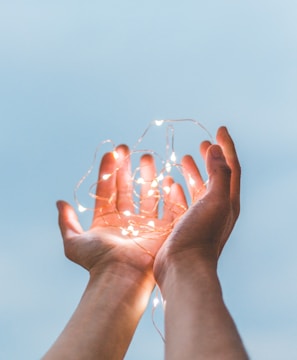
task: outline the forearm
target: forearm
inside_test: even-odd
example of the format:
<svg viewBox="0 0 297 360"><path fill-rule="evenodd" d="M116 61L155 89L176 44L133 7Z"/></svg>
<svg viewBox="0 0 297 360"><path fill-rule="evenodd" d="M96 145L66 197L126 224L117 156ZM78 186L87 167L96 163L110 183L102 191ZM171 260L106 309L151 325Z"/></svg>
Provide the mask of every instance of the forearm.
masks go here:
<svg viewBox="0 0 297 360"><path fill-rule="evenodd" d="M215 266L210 266L198 265L194 262L188 261L188 265L180 268L171 267L167 273L161 289L165 302L165 336L166 340L165 351L165 357L168 360L179 359L226 359L231 360L248 359L235 325L223 301L221 289L217 276Z"/></svg>
<svg viewBox="0 0 297 360"><path fill-rule="evenodd" d="M57 340L52 347L44 357L44 360L87 359L123 359L134 333L139 320L144 310L150 295L150 285L148 285L142 274L137 273L127 276L120 272L110 272L106 271L98 276L91 276L87 287L77 308L69 322Z"/></svg>

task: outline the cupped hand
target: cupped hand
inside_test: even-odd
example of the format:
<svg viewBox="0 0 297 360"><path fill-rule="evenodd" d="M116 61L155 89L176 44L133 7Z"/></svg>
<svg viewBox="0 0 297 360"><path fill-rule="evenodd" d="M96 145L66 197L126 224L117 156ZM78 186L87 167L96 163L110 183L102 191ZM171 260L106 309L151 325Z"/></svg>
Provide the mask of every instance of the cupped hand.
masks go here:
<svg viewBox="0 0 297 360"><path fill-rule="evenodd" d="M179 220L172 232L157 254L154 266L154 275L159 284L163 279L169 266L176 266L181 265L180 269L187 267L191 267L192 262L212 263L215 266L223 248L232 230L239 215L240 207L240 167L233 141L225 127L220 127L217 133L217 145L212 145L206 141L201 144L201 153L205 160L209 181L206 191L200 194L200 197L196 198L192 195L193 203L185 213ZM191 156L184 156L183 164L185 179L191 178L201 183L202 180L196 165ZM190 183L189 185L190 193L194 194Z"/></svg>
<svg viewBox="0 0 297 360"><path fill-rule="evenodd" d="M148 197L148 191L153 190L152 183L156 177L156 169L152 155L143 155L140 162L140 171L144 182L141 189L139 210L136 214L133 202L133 188L129 150L127 146L121 145L116 149L117 157L111 152L104 155L102 159L99 171L94 215L92 224L89 230L84 231L81 226L74 210L69 204L63 201L58 201L57 205L59 212L59 223L64 243L65 254L69 259L82 266L92 273L99 273L111 267L112 271L121 268L139 271L152 277L152 268L155 255L170 231L174 221L187 206L185 196L181 187L169 177L164 179L163 186L172 188L168 194L164 193L165 198L162 219L158 219L158 190L156 189ZM152 222L157 229L163 229L163 231L141 231ZM134 229L129 226L132 222Z"/></svg>

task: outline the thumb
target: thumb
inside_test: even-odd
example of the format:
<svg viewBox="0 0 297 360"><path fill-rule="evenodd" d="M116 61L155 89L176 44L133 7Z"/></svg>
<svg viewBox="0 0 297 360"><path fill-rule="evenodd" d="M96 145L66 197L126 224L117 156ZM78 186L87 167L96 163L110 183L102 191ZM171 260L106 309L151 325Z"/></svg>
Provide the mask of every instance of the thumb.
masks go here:
<svg viewBox="0 0 297 360"><path fill-rule="evenodd" d="M229 198L230 194L231 171L225 159L222 149L219 145L213 145L208 148L206 159L206 166L209 177L209 191L215 194L220 197L225 197Z"/></svg>
<svg viewBox="0 0 297 360"><path fill-rule="evenodd" d="M72 206L67 203L68 202L62 201L57 201L56 205L57 205L58 210L59 214L58 221L62 236L64 240L80 234L84 231L83 230L79 222L76 214Z"/></svg>

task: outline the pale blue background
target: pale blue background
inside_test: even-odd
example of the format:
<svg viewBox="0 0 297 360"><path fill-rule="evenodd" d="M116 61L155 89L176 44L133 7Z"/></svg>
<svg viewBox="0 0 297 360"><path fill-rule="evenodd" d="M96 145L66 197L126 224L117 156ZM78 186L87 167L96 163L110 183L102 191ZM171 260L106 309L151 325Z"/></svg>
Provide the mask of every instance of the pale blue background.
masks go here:
<svg viewBox="0 0 297 360"><path fill-rule="evenodd" d="M85 271L65 259L56 218L55 200L61 198L73 202L73 187L88 166L98 141L112 137L117 141L133 143L153 118L193 117L204 123L213 134L219 125L226 124L235 138L243 169L242 214L236 228L221 258L219 270L226 302L233 316L252 359L297 359L297 246L296 242L297 120L296 92L297 88L297 2L288 0L135 1L73 1L0 0L0 114L1 198L0 307L0 359L38 359L48 348L63 328L78 302L88 278ZM142 320L126 358L130 360L163 359L162 342L152 325L149 309Z"/></svg>

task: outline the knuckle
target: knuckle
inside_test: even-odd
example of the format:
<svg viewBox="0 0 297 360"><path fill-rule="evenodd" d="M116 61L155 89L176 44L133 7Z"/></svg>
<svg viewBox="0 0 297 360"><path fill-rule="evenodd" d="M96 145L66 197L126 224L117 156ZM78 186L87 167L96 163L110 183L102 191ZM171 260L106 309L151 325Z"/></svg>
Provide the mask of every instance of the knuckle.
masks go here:
<svg viewBox="0 0 297 360"><path fill-rule="evenodd" d="M227 164L223 164L219 167L219 171L225 175L225 176L230 178L231 177L231 173L232 173L231 169Z"/></svg>

